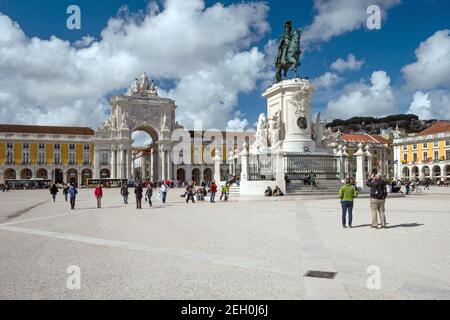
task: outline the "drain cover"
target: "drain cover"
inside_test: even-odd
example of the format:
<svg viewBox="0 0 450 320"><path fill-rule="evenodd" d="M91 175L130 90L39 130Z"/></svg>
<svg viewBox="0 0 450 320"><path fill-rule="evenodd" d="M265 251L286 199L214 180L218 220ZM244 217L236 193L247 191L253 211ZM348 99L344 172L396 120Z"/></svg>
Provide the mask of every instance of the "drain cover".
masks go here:
<svg viewBox="0 0 450 320"><path fill-rule="evenodd" d="M309 277L327 279L334 279L337 273L335 272L330 272L318 271L308 270L304 276L305 277Z"/></svg>

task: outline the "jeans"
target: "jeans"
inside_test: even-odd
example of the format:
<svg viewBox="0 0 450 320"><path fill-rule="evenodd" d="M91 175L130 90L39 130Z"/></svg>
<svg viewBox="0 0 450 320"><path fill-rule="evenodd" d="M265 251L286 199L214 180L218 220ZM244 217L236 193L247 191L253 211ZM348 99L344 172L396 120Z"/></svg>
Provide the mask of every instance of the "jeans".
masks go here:
<svg viewBox="0 0 450 320"><path fill-rule="evenodd" d="M56 194L52 194L53 202L55 202L56 198Z"/></svg>
<svg viewBox="0 0 450 320"><path fill-rule="evenodd" d="M353 201L341 201L342 211L342 225L345 226L346 224L346 220L347 212L348 210L349 222L349 226L353 225L352 224L352 221Z"/></svg>
<svg viewBox="0 0 450 320"><path fill-rule="evenodd" d="M215 198L216 194L214 191L214 193L212 192L210 196L210 202L213 203L215 202Z"/></svg>
<svg viewBox="0 0 450 320"><path fill-rule="evenodd" d="M136 209L142 209L142 197L136 197Z"/></svg>
<svg viewBox="0 0 450 320"><path fill-rule="evenodd" d="M70 197L70 201L71 209L73 210L75 209L75 205L76 199L75 197Z"/></svg>
<svg viewBox="0 0 450 320"><path fill-rule="evenodd" d="M97 197L97 208L101 208L101 197Z"/></svg>
<svg viewBox="0 0 450 320"><path fill-rule="evenodd" d="M64 194L65 198L65 201L68 201L68 194L66 194L68 193Z"/></svg>
<svg viewBox="0 0 450 320"><path fill-rule="evenodd" d="M161 192L162 196L162 201L164 205L166 203L167 193L168 192Z"/></svg>
<svg viewBox="0 0 450 320"><path fill-rule="evenodd" d="M192 199L192 203L195 203L194 195L195 194L189 193L187 194L186 203L188 203L190 199Z"/></svg>
<svg viewBox="0 0 450 320"><path fill-rule="evenodd" d="M124 204L128 204L128 196L126 195L124 196L123 197Z"/></svg>

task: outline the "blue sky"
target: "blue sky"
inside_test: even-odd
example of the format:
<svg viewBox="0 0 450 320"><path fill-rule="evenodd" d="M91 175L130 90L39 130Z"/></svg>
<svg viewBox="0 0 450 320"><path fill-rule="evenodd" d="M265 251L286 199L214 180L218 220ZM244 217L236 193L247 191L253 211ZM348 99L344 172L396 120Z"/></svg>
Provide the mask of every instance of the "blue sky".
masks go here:
<svg viewBox="0 0 450 320"><path fill-rule="evenodd" d="M447 51L449 35L444 32L450 28L450 2L445 0L379 0L368 3L378 3L385 12L381 30L369 30L357 20L368 15L364 11L349 13L349 19L356 19L350 30L339 31L339 22L322 27L337 30L330 39L319 39L320 35L312 36L302 57L301 75L316 80L327 73L336 80L325 87L319 87L313 99L313 110L322 112L329 120L363 114L378 116L391 113L416 111L422 117L446 117L441 107L449 102L449 79L438 70L427 70L426 66L442 59L442 55L450 57ZM0 12L18 24L28 39L35 37L45 42L53 36L70 42L72 47L84 36L92 36L98 41L102 40L101 33L106 27L109 19L116 16L121 7L128 6L128 14L141 11L146 14L149 2L145 0L126 1L122 0L100 0L96 1L78 0L40 0L0 0ZM274 58L264 50L269 41L278 39L285 19L293 19L295 27L307 29L314 25L314 21L327 13L323 0L303 0L299 1L264 1L269 10L256 22L248 22L260 25L267 23L270 29L256 32L250 43L232 49L234 54L251 51L256 46L259 53L265 54L268 62ZM235 119L238 126L244 124L247 128L253 125L259 113L265 112L265 102L260 96L273 70L269 66L261 67L261 60L258 64L265 74L252 77L253 88L249 89L249 84L236 84L237 88L232 90L236 100L223 101L226 97L217 96L218 106L214 111L220 113L220 105L226 105L224 114L220 117L225 127L226 120ZM177 76L170 72L159 74L157 70L144 69L150 76L154 74L161 91L181 100L181 110L186 110L186 115L182 117L184 121L207 109L207 104L198 109L187 105L195 102L182 90L173 88L187 79L194 79L195 69ZM30 97L23 100L30 108L39 105L43 110L43 115L29 118L19 115L10 119L15 122L32 122L37 118L39 123L64 118L64 122L70 123L80 118L73 113L72 120L57 116L59 111L54 109L44 100L34 101ZM81 7L82 30L67 30L66 25L66 8L73 3ZM338 59L346 60L350 53L363 64L359 67L339 70L330 66ZM99 85L104 97L126 89L118 79L116 88ZM74 108L59 95L62 104L81 113L91 101L80 100ZM326 8L332 16L334 11L338 17L344 6L342 0L330 0L335 3ZM440 80L429 87L417 79L422 74ZM379 86L387 92L386 96L371 98L371 87ZM430 41L420 58L415 53L421 43ZM25 109L18 109L12 106L3 106L2 116L12 110L23 113ZM441 56L437 58L432 54L438 51L439 41L445 42ZM98 122L102 112L107 112L104 101L99 100L104 108L96 108L100 115L93 118ZM240 1L221 1L226 8ZM215 5L217 1L208 0L204 2L207 8ZM14 73L13 67L1 71L3 76L9 77L5 72ZM412 64L411 71L406 74L401 69ZM165 2L157 1L160 11L164 10ZM375 78L377 85L370 84L376 71ZM208 103L216 103L212 95ZM74 93L68 99L77 100ZM221 125L216 121L210 124L216 126ZM150 67L143 63L142 69ZM47 68L52 69L51 61ZM367 94L366 100L360 97ZM0 66L6 60L0 60ZM133 79L126 79L127 84ZM346 5L351 6L351 0ZM390 83L385 82L390 77ZM91 125L96 123L86 121Z"/></svg>

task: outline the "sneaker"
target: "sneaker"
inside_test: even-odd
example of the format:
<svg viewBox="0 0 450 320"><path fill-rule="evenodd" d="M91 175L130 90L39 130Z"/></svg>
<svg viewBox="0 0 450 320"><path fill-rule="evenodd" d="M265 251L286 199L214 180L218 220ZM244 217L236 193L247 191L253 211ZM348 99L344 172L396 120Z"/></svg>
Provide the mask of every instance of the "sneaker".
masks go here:
<svg viewBox="0 0 450 320"><path fill-rule="evenodd" d="M343 227L345 230L347 228L344 224Z"/></svg>

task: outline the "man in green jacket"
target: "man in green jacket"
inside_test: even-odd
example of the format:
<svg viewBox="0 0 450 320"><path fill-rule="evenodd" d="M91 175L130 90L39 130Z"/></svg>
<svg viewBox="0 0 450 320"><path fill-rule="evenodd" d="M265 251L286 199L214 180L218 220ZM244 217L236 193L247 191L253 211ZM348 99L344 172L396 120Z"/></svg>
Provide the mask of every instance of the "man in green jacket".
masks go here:
<svg viewBox="0 0 450 320"><path fill-rule="evenodd" d="M349 228L352 228L352 215L354 200L358 196L358 192L352 182L352 178L346 178L345 182L346 184L340 188L339 193L339 199L341 200L342 212L342 222L343 228L346 228L346 216L348 210L349 220L349 225L348 223Z"/></svg>

